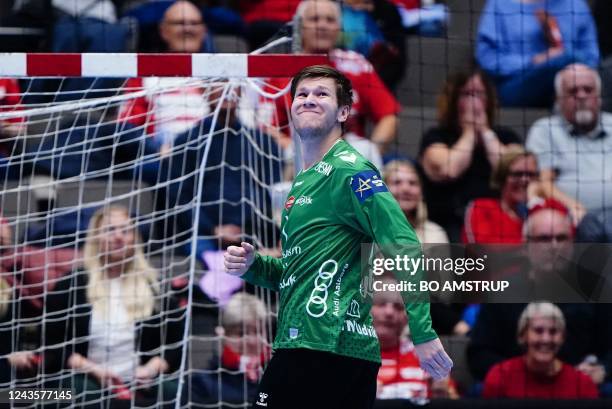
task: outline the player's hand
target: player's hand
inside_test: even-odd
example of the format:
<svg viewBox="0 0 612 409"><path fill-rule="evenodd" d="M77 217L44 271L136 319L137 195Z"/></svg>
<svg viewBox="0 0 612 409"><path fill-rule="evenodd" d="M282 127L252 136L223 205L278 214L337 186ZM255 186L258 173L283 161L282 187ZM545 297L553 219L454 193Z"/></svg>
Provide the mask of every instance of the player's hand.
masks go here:
<svg viewBox="0 0 612 409"><path fill-rule="evenodd" d="M224 254L224 262L226 273L237 276L241 276L246 273L254 261L255 249L250 243L242 242L240 247L236 246L229 246Z"/></svg>
<svg viewBox="0 0 612 409"><path fill-rule="evenodd" d="M419 359L421 368L427 372L434 380L441 380L449 375L453 365L452 361L445 351L438 337L435 339L415 346L415 351Z"/></svg>

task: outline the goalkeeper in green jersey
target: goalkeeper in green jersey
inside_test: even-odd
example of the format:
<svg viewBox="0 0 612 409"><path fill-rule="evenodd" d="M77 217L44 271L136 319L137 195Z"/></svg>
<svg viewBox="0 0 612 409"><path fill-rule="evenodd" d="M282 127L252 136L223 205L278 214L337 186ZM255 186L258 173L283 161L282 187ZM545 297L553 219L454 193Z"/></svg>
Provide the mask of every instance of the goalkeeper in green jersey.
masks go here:
<svg viewBox="0 0 612 409"><path fill-rule="evenodd" d="M297 408L364 409L372 407L376 393L376 378L380 360L380 348L372 323L368 293L362 280L361 243L418 246L419 242L398 205L384 183L377 169L342 139L343 126L349 116L353 98L350 80L335 69L325 66L311 66L300 71L293 79L291 85L291 118L302 145L304 168L295 178L282 213L281 236L282 257L278 259L259 255L251 244L244 242L239 246L230 246L225 254L225 265L227 273L240 276L250 283L278 291L280 296L278 325L273 347L275 352L261 380L254 407L289 409ZM405 293L404 297L412 339L422 366L435 380L449 375L452 363L431 325L428 302L411 300L417 294ZM419 273L410 279L418 279Z"/></svg>

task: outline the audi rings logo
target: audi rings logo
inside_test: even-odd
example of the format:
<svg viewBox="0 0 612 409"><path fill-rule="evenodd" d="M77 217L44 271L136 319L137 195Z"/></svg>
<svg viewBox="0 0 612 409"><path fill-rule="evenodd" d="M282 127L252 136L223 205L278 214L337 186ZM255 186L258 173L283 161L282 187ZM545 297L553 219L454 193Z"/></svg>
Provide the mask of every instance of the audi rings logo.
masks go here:
<svg viewBox="0 0 612 409"><path fill-rule="evenodd" d="M307 313L314 318L318 318L324 315L327 310L327 305L326 301L328 296L328 288L332 285L334 277L338 270L338 263L333 260L327 260L322 264L314 281L314 288L312 291L306 307Z"/></svg>

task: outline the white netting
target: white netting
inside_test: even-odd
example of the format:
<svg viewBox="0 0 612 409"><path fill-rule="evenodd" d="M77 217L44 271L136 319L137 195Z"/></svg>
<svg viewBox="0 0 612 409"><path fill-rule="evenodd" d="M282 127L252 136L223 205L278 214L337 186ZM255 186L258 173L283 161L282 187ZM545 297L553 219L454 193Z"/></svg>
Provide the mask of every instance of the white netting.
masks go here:
<svg viewBox="0 0 612 409"><path fill-rule="evenodd" d="M42 79L20 78L20 92L9 93L0 113L3 155L0 162L2 233L2 272L0 283L0 390L19 388L61 388L102 408L112 404L179 407L246 407L270 350L275 313L276 295L260 288L245 288L241 282L221 273L220 250L233 241L247 240L272 253L277 252L279 233L275 219L282 202L282 185L288 161L277 141L289 132L276 126L276 98L283 98L284 88L256 78L244 80L151 78L125 80ZM252 293L265 307L248 297L228 301L232 293ZM93 217L96 230L88 230Z"/></svg>

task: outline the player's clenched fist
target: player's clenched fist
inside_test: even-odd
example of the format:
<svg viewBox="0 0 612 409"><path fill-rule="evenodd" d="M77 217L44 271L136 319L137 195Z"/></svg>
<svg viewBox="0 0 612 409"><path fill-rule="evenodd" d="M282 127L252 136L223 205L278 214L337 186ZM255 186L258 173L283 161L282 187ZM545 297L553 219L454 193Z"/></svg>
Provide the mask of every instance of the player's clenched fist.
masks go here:
<svg viewBox="0 0 612 409"><path fill-rule="evenodd" d="M252 245L246 242L242 242L240 247L236 246L229 246L224 254L224 262L226 273L237 276L241 276L246 273L254 261L255 249Z"/></svg>

